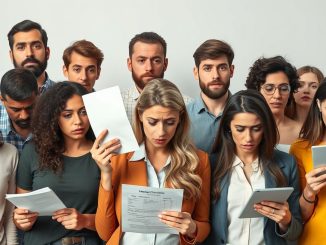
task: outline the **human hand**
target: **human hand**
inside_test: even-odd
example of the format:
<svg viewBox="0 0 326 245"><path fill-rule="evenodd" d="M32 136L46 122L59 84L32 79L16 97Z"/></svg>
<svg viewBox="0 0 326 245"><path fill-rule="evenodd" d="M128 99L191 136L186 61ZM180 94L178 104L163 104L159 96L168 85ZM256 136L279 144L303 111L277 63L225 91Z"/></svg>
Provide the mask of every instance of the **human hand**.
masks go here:
<svg viewBox="0 0 326 245"><path fill-rule="evenodd" d="M88 221L84 215L80 213L74 208L66 208L58 210L52 214L52 219L55 220L60 223L66 228L64 229L75 230L80 230L86 227L87 227L87 223Z"/></svg>
<svg viewBox="0 0 326 245"><path fill-rule="evenodd" d="M24 231L26 231L30 230L36 221L39 214L36 212L32 212L26 209L20 208L16 208L14 211L14 213L13 218L15 223L18 228Z"/></svg>
<svg viewBox="0 0 326 245"><path fill-rule="evenodd" d="M196 236L197 226L193 219L192 218L190 213L186 212L169 211L165 211L160 214L159 215L160 220L164 223L171 227L176 228L182 235L186 235L190 238L194 238Z"/></svg>
<svg viewBox="0 0 326 245"><path fill-rule="evenodd" d="M314 198L326 184L326 177L325 170L326 172L326 167L320 167L315 169L314 169L309 172L305 175L306 181L306 186L304 190L305 192L305 196L309 198L314 199Z"/></svg>

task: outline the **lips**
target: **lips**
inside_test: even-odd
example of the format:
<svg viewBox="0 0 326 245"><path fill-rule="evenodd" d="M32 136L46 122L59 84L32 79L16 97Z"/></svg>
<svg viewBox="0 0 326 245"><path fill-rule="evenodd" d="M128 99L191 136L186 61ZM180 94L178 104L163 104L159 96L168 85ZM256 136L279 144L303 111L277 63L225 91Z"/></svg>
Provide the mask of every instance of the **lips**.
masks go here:
<svg viewBox="0 0 326 245"><path fill-rule="evenodd" d="M162 145L166 143L166 139L154 139L154 142L157 144Z"/></svg>
<svg viewBox="0 0 326 245"><path fill-rule="evenodd" d="M84 132L84 128L79 128L74 130L71 132L74 134L82 134Z"/></svg>
<svg viewBox="0 0 326 245"><path fill-rule="evenodd" d="M306 101L310 101L312 99L308 96L304 96L300 98L302 99L300 100Z"/></svg>

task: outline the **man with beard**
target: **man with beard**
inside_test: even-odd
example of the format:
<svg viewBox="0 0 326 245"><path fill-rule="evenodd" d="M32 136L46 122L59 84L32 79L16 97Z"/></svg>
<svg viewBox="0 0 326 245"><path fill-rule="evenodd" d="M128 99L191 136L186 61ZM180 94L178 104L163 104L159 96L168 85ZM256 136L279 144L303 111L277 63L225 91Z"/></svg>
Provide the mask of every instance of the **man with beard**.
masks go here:
<svg viewBox="0 0 326 245"><path fill-rule="evenodd" d="M1 94L0 98L2 103L0 110L0 128L3 141L15 145L19 152L21 152L25 143L31 139L31 118L32 110L36 100L38 92L37 79L31 71L21 68L20 68L10 70L3 75L0 86Z"/></svg>
<svg viewBox="0 0 326 245"><path fill-rule="evenodd" d="M15 68L24 68L32 71L37 79L38 88L40 95L44 92L50 87L54 85L54 82L50 80L46 72L45 72L50 53L50 50L47 44L48 39L46 31L42 29L41 25L37 23L30 20L25 20L18 23L12 27L8 34L8 38L10 49L10 57L13 63Z"/></svg>
<svg viewBox="0 0 326 245"><path fill-rule="evenodd" d="M230 84L230 79L233 75L234 67L233 63L234 53L229 44L219 40L212 39L206 41L198 47L193 55L195 62L195 66L193 71L195 79L199 81L199 85L201 89L200 96L186 106L191 122L191 136L196 147L206 152L210 153L215 139L223 110L230 93L228 89Z"/></svg>

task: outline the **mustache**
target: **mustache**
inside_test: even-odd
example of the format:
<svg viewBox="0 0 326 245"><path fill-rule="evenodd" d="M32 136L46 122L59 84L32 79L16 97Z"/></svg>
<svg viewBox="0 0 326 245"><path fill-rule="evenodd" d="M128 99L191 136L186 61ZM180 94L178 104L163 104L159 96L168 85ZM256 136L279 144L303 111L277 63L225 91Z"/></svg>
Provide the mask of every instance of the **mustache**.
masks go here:
<svg viewBox="0 0 326 245"><path fill-rule="evenodd" d="M25 129L30 127L31 123L31 119L29 118L25 119L17 120L14 122L21 128Z"/></svg>
<svg viewBox="0 0 326 245"><path fill-rule="evenodd" d="M36 64L41 65L41 62L33 57L29 57L27 58L22 62L22 66L23 66L28 63L31 62L38 63Z"/></svg>
<svg viewBox="0 0 326 245"><path fill-rule="evenodd" d="M208 86L211 85L225 85L225 83L220 81L221 80L214 80L212 81L207 84Z"/></svg>

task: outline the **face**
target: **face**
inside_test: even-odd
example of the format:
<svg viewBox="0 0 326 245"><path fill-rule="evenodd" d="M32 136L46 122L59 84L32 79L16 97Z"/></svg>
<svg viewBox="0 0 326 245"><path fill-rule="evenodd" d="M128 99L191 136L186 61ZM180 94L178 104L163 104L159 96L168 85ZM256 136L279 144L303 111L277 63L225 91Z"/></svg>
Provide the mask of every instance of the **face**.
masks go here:
<svg viewBox="0 0 326 245"><path fill-rule="evenodd" d="M313 73L312 72L308 72L301 75L299 79L299 84L300 84L297 92L293 94L294 99L297 105L308 109L310 106L317 89L318 89L319 83L317 76Z"/></svg>
<svg viewBox="0 0 326 245"><path fill-rule="evenodd" d="M63 66L63 70L64 74L68 79L70 81L76 82L79 83L86 88L88 92L92 92L95 82L99 77L100 73L100 68L97 67L97 64L96 59L86 57L79 54L73 51L70 58L71 62L68 68L65 66Z"/></svg>
<svg viewBox="0 0 326 245"><path fill-rule="evenodd" d="M36 93L29 98L25 100L21 101L16 101L12 99L8 96L5 96L5 98L1 97L1 100L3 104L14 127L14 128L23 129L28 129L30 128L31 118L33 108L36 101Z"/></svg>
<svg viewBox="0 0 326 245"><path fill-rule="evenodd" d="M243 113L239 113L235 115L230 123L231 134L236 147L236 152L238 155L245 154L258 154L258 148L263 136L263 131L262 124L260 119L256 114L250 113L245 112Z"/></svg>
<svg viewBox="0 0 326 245"><path fill-rule="evenodd" d="M13 37L14 41L12 50L10 50L10 56L13 62L15 68L25 68L32 71L36 77L39 77L45 70L47 66L47 61L49 57L49 52L50 54L49 48L45 47L43 43L41 34L38 30L34 29L27 32L20 32L16 33Z"/></svg>
<svg viewBox="0 0 326 245"><path fill-rule="evenodd" d="M156 105L145 110L141 116L140 114L140 119L143 124L143 127L145 135L145 139L146 147L150 147L155 149L160 148L167 148L168 143L170 142L174 135L180 120L179 116L179 112L170 108Z"/></svg>
<svg viewBox="0 0 326 245"><path fill-rule="evenodd" d="M227 93L230 83L230 78L233 76L234 66L228 64L227 56L222 56L215 59L207 59L200 62L199 68L195 67L194 70L194 76L199 82L200 87L202 91L208 98L213 99L219 99Z"/></svg>
<svg viewBox="0 0 326 245"><path fill-rule="evenodd" d="M265 80L267 81L265 83L261 85L260 91L266 100L273 114L279 114L283 115L291 92L286 90L289 88L289 80L287 76L284 72L280 71L278 72L272 73L267 75ZM271 94L265 91L270 90L272 90ZM277 88L274 91L273 93L273 88Z"/></svg>
<svg viewBox="0 0 326 245"><path fill-rule="evenodd" d="M151 44L140 42L136 42L133 49L132 57L129 57L127 62L128 64L128 69L132 72L132 76L135 83L139 91L142 91L146 84L153 79L158 78L164 78L164 73L166 69L168 64L168 60L164 57L164 53L163 48L160 44Z"/></svg>
<svg viewBox="0 0 326 245"><path fill-rule="evenodd" d="M85 138L85 136L89 129L90 125L89 121L83 101L81 96L77 95L73 95L69 100L68 98L66 105L64 109L59 116L58 124L66 141L68 139L72 140L80 140Z"/></svg>

